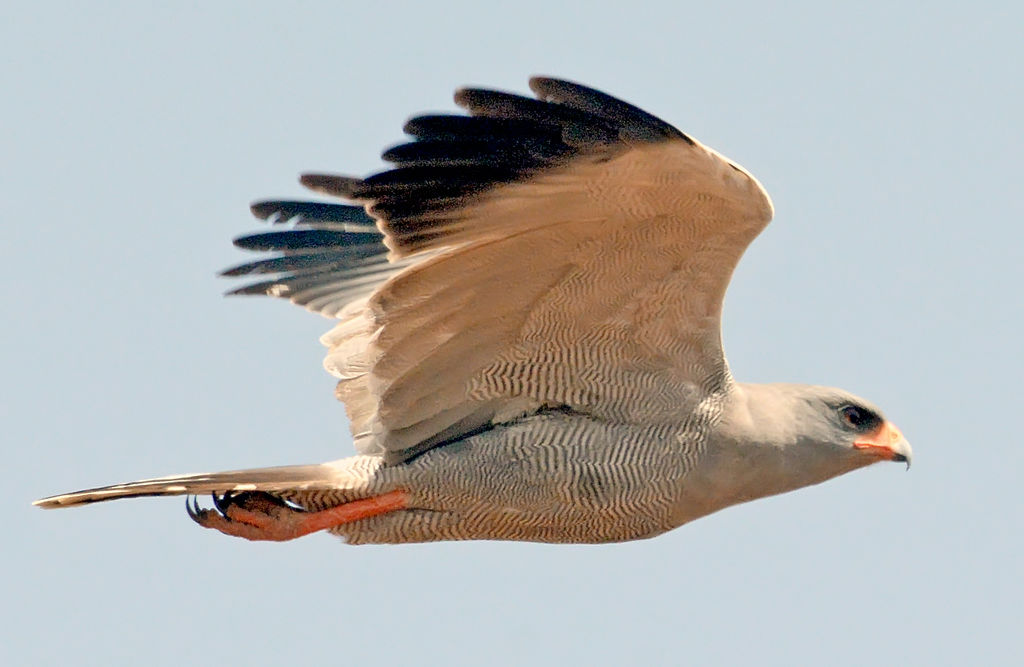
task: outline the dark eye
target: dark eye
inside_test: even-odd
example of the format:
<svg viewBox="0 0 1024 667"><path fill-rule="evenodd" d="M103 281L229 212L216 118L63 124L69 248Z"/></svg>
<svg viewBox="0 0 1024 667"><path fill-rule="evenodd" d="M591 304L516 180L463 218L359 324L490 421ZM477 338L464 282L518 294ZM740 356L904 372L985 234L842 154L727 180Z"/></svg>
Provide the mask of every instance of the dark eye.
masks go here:
<svg viewBox="0 0 1024 667"><path fill-rule="evenodd" d="M881 422L881 418L873 412L865 408L852 405L844 405L839 411L842 418L847 425L859 431L864 431L869 430Z"/></svg>

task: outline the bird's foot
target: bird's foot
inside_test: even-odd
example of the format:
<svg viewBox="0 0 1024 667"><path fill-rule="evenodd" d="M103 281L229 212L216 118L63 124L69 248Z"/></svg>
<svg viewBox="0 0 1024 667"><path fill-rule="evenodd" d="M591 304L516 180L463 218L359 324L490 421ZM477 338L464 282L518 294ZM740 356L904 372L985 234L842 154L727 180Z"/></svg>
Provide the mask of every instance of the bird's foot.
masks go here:
<svg viewBox="0 0 1024 667"><path fill-rule="evenodd" d="M408 498L405 491L397 490L382 495L355 501L316 512L309 512L293 506L268 493L248 491L213 496L214 509L201 509L195 496L186 502L188 515L202 527L215 529L225 534L255 541L286 541L325 529L406 507Z"/></svg>
<svg viewBox="0 0 1024 667"><path fill-rule="evenodd" d="M286 541L305 534L298 530L302 515L308 514L269 494L260 492L242 492L211 496L215 507L211 509L201 509L195 496L186 502L186 506L189 516L201 526L218 530L225 534L252 540Z"/></svg>

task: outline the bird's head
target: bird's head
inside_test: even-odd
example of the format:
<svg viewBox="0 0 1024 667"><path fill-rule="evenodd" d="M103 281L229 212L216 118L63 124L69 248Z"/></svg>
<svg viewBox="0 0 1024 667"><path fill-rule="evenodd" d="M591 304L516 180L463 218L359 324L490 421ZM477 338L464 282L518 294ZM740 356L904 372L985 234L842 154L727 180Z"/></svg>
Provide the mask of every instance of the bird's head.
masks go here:
<svg viewBox="0 0 1024 667"><path fill-rule="evenodd" d="M908 469L912 458L911 447L900 431L872 403L843 390L809 385L777 384L741 384L736 393L737 400L725 410L720 427L725 442L741 457L750 461L750 482L755 484L758 478L764 485L763 496L821 482L849 471L880 461L906 462Z"/></svg>
<svg viewBox="0 0 1024 667"><path fill-rule="evenodd" d="M898 428L885 418L880 409L864 399L839 389L808 386L800 388L797 394L804 396L803 401L809 413L808 422L812 427L810 432L817 444L850 461L858 467L879 461L905 462L909 470L912 456L911 447Z"/></svg>

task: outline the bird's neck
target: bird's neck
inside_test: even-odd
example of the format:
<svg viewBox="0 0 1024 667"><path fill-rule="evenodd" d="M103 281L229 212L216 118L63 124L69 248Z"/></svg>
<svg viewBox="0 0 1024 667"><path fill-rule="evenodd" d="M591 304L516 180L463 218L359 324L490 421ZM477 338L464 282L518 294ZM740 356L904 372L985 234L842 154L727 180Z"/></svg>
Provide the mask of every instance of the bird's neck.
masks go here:
<svg viewBox="0 0 1024 667"><path fill-rule="evenodd" d="M689 505L698 509L696 515L687 520L739 503L786 492L819 483L857 467L853 466L838 470L836 457L830 456L825 447L805 436L799 403L793 400L785 385L765 385L736 383L724 404L722 415L714 430L714 437L709 440L701 465L686 476L681 489Z"/></svg>

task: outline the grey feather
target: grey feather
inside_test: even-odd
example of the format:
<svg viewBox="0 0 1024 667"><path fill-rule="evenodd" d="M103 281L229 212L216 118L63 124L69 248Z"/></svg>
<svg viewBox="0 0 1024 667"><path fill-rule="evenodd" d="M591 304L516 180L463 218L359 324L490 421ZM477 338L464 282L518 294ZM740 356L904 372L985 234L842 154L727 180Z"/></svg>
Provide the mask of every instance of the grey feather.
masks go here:
<svg viewBox="0 0 1024 667"><path fill-rule="evenodd" d="M231 293L276 295L339 321L321 340L329 348L324 367L339 379L335 395L345 404L359 456L317 465L165 477L65 494L36 501L42 507L60 507L125 497L257 491L312 511L386 494L401 497L403 506L333 527L351 543L392 543L455 539L506 539L554 542L607 542L651 537L729 505L813 484L880 459L878 452L909 463L910 447L871 404L840 390L798 385L747 385L734 382L721 346L720 318L727 282L747 246L768 223L774 211L765 190L745 170L655 116L616 98L573 82L537 76L529 83L540 99L476 88L459 90L454 100L470 114L414 116L404 127L413 140L388 149L382 157L395 167L364 178L306 173L300 182L345 204L270 199L252 205L254 215L282 228L236 238L237 247L271 254L224 271L225 276L266 276Z"/></svg>

